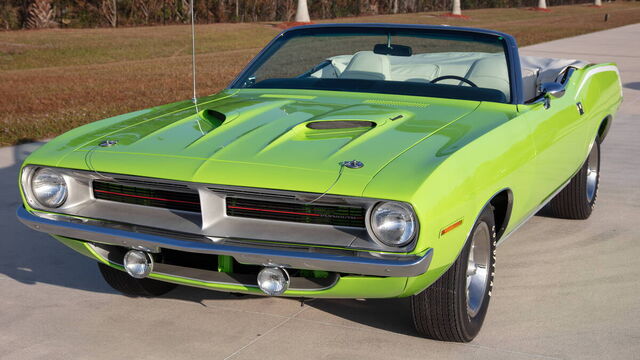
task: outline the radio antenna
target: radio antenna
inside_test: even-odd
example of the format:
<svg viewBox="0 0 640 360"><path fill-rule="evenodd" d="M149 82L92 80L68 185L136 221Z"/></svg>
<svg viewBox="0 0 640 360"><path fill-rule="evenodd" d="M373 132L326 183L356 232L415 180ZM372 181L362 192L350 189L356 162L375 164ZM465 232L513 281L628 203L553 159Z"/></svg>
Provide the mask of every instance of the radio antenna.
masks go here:
<svg viewBox="0 0 640 360"><path fill-rule="evenodd" d="M192 69L193 91L193 98L192 100L195 106L196 116L196 121L198 125L200 131L204 136L204 131L203 131L197 114L199 113L197 98L196 81L196 60L195 37L195 25L194 4L194 0L190 0L189 6L190 4L191 26L192 53Z"/></svg>
<svg viewBox="0 0 640 360"><path fill-rule="evenodd" d="M190 0L190 9L191 21L192 55L192 69L193 91L193 99L192 99L194 103L196 108L196 112L198 112L197 98L196 85L196 61L195 56L196 58L195 47L195 32L194 9L194 0Z"/></svg>

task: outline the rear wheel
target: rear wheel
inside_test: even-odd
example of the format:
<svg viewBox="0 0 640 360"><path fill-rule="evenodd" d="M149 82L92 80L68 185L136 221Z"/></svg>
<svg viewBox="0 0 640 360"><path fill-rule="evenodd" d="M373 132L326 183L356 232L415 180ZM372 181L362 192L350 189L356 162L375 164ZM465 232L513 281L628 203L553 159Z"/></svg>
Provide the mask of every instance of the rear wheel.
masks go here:
<svg viewBox="0 0 640 360"><path fill-rule="evenodd" d="M103 263L98 263L99 269L105 281L114 289L128 296L135 297L151 297L163 295L176 287L177 285L170 283L155 280L147 278L141 279L137 279L132 277L125 272L113 268Z"/></svg>
<svg viewBox="0 0 640 360"><path fill-rule="evenodd" d="M483 211L475 224L459 257L446 273L432 285L420 293L412 296L411 303L414 325L419 334L425 337L438 340L460 342L468 342L474 339L480 330L488 308L495 270L495 254L496 238L493 211L488 206Z"/></svg>
<svg viewBox="0 0 640 360"><path fill-rule="evenodd" d="M600 143L596 140L593 145L589 154L585 162L576 175L572 178L567 186L550 201L549 211L551 216L560 218L571 219L587 219L591 214L596 202L599 185L600 165Z"/></svg>

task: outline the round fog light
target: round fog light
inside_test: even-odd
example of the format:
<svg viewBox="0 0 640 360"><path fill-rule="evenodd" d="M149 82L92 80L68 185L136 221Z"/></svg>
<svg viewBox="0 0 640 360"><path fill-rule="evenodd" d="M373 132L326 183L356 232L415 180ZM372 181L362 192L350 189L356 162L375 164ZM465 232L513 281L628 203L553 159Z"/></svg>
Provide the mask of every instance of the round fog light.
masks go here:
<svg viewBox="0 0 640 360"><path fill-rule="evenodd" d="M259 273L257 279L258 284L260 289L266 294L272 296L277 296L283 294L288 288L290 279L288 274L284 268L274 267L264 267Z"/></svg>
<svg viewBox="0 0 640 360"><path fill-rule="evenodd" d="M131 276L135 278L141 279L147 277L152 270L153 266L153 262L151 256L145 252L137 250L130 250L125 254L124 259L124 267L127 273Z"/></svg>

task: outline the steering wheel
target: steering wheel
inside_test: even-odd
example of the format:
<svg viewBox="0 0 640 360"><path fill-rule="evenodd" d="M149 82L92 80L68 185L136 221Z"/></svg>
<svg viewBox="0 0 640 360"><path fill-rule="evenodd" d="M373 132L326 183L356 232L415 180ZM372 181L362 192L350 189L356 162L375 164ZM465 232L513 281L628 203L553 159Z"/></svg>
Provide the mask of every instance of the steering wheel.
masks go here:
<svg viewBox="0 0 640 360"><path fill-rule="evenodd" d="M430 83L434 83L438 82L442 80L446 80L450 79L454 80L458 80L468 84L469 85L476 88L478 87L476 84L469 80L463 77L454 75L448 75L444 76L441 76L434 79L430 81Z"/></svg>

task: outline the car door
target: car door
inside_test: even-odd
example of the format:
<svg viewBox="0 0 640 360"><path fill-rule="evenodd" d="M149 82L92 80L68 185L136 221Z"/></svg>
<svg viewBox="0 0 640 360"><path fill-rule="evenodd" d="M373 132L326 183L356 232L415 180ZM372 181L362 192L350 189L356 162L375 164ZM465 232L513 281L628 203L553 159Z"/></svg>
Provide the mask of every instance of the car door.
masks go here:
<svg viewBox="0 0 640 360"><path fill-rule="evenodd" d="M532 196L535 202L542 202L555 192L568 181L579 168L585 159L585 145L586 134L585 117L581 115L579 108L575 101L568 96L557 98L551 98L548 108L541 102L530 105L519 105L519 110L529 127L536 153L534 160L535 173L532 191Z"/></svg>

